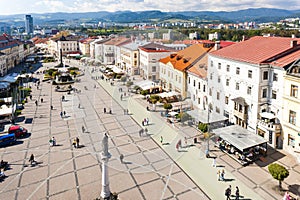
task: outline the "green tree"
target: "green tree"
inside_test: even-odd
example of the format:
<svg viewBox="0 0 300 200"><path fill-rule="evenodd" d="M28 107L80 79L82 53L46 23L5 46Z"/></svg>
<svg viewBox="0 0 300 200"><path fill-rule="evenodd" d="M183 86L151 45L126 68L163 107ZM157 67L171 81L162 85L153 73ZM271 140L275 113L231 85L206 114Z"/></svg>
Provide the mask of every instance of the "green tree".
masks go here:
<svg viewBox="0 0 300 200"><path fill-rule="evenodd" d="M166 103L163 105L164 109L168 110L172 109L172 104L168 103Z"/></svg>
<svg viewBox="0 0 300 200"><path fill-rule="evenodd" d="M285 178L289 176L289 171L283 166L276 163L275 163L268 165L268 170L270 174L271 174L273 178L279 181L279 188L282 189L282 182Z"/></svg>
<svg viewBox="0 0 300 200"><path fill-rule="evenodd" d="M198 125L198 129L202 132L204 133L208 131L208 125L204 123L199 123Z"/></svg>

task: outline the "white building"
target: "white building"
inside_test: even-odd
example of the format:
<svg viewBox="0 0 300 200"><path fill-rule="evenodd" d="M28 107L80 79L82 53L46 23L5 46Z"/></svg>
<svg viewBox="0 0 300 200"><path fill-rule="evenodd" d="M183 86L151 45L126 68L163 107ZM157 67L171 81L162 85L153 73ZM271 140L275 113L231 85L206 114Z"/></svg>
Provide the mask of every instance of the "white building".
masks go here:
<svg viewBox="0 0 300 200"><path fill-rule="evenodd" d="M146 79L154 81L158 80L159 76L160 69L159 68L159 61L160 59L168 56L172 53L173 53L177 52L173 49L160 44L154 43L150 43L143 46L139 47L139 56L140 60L139 61L140 75L145 79Z"/></svg>
<svg viewBox="0 0 300 200"><path fill-rule="evenodd" d="M121 55L121 68L126 71L129 75L135 75L140 74L139 63L139 53L138 48L148 43L149 42L143 41L136 41L124 45L120 47Z"/></svg>
<svg viewBox="0 0 300 200"><path fill-rule="evenodd" d="M269 141L269 144L275 147L282 146L281 128L280 123L282 119L283 77L285 73L285 67L294 62L295 57L289 57L299 46L296 40L291 38L273 37L264 37L258 36L250 39L213 52L209 54L208 65L208 87L209 97L208 101L212 103L214 111L228 117L230 122L241 126L259 134ZM300 57L300 54L296 56Z"/></svg>

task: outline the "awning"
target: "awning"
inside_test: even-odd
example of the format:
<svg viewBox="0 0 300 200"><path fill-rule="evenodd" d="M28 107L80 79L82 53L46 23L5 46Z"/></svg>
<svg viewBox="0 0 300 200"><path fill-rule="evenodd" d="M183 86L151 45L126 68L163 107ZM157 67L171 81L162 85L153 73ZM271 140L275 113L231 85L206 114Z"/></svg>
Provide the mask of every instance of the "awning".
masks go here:
<svg viewBox="0 0 300 200"><path fill-rule="evenodd" d="M178 114L178 112L172 111L168 113L170 116L174 116Z"/></svg>
<svg viewBox="0 0 300 200"><path fill-rule="evenodd" d="M231 100L237 103L243 105L241 106L246 106L247 104L244 98L242 97L238 97Z"/></svg>
<svg viewBox="0 0 300 200"><path fill-rule="evenodd" d="M225 127L222 128L214 129L213 132L214 133L241 151L244 151L252 147L267 143L267 141L262 137L252 132L237 125L234 125Z"/></svg>
<svg viewBox="0 0 300 200"><path fill-rule="evenodd" d="M269 119L273 119L276 118L274 114L269 112L263 112L259 114L261 115L260 116L263 118Z"/></svg>
<svg viewBox="0 0 300 200"><path fill-rule="evenodd" d="M228 118L224 116L214 112L211 113L210 112L208 117L208 112L207 110L202 110L194 109L196 110L187 111L188 114L192 116L195 120L200 122L203 123L208 123L221 122L227 120Z"/></svg>

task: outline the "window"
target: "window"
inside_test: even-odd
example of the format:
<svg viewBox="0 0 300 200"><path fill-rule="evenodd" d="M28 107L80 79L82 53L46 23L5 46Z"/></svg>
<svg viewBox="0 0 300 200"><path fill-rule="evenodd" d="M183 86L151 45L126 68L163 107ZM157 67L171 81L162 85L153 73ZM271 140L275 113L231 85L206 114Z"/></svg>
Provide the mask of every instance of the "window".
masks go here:
<svg viewBox="0 0 300 200"><path fill-rule="evenodd" d="M177 83L177 75L175 75L175 80Z"/></svg>
<svg viewBox="0 0 300 200"><path fill-rule="evenodd" d="M236 83L236 90L239 90L240 85L238 84L240 83Z"/></svg>
<svg viewBox="0 0 300 200"><path fill-rule="evenodd" d="M198 104L201 104L201 100L202 99L198 98Z"/></svg>
<svg viewBox="0 0 300 200"><path fill-rule="evenodd" d="M248 88L247 86L247 94L250 95L251 95L252 89L253 88L249 86Z"/></svg>
<svg viewBox="0 0 300 200"><path fill-rule="evenodd" d="M221 93L217 92L217 100L221 99L220 98L220 94Z"/></svg>
<svg viewBox="0 0 300 200"><path fill-rule="evenodd" d="M278 81L278 75L279 74L275 73L273 75L273 81Z"/></svg>
<svg viewBox="0 0 300 200"><path fill-rule="evenodd" d="M238 66L236 69L236 74L239 75L240 73L240 68Z"/></svg>
<svg viewBox="0 0 300 200"><path fill-rule="evenodd" d="M227 65L226 70L228 72L230 72L230 65Z"/></svg>
<svg viewBox="0 0 300 200"><path fill-rule="evenodd" d="M218 63L218 69L221 69L221 63Z"/></svg>
<svg viewBox="0 0 300 200"><path fill-rule="evenodd" d="M181 83L181 77L179 75L179 83Z"/></svg>
<svg viewBox="0 0 300 200"><path fill-rule="evenodd" d="M267 88L263 89L262 94L262 98L266 98L267 96L267 89L265 89Z"/></svg>
<svg viewBox="0 0 300 200"><path fill-rule="evenodd" d="M298 86L294 85L291 85L291 89L290 94L291 97L296 97L297 99L298 95Z"/></svg>
<svg viewBox="0 0 300 200"><path fill-rule="evenodd" d="M226 86L229 86L229 79L226 79Z"/></svg>
<svg viewBox="0 0 300 200"><path fill-rule="evenodd" d="M263 74L263 80L268 80L268 71L264 71Z"/></svg>
<svg viewBox="0 0 300 200"><path fill-rule="evenodd" d="M272 90L272 99L276 99L277 95L276 96L276 91L274 90Z"/></svg>
<svg viewBox="0 0 300 200"><path fill-rule="evenodd" d="M210 66L213 67L213 62L212 60Z"/></svg>
<svg viewBox="0 0 300 200"><path fill-rule="evenodd" d="M190 84L190 76L188 79L188 83Z"/></svg>
<svg viewBox="0 0 300 200"><path fill-rule="evenodd" d="M206 90L206 85L203 85L203 92L207 91Z"/></svg>
<svg viewBox="0 0 300 200"><path fill-rule="evenodd" d="M219 75L218 78L218 83L220 83L221 79Z"/></svg>
<svg viewBox="0 0 300 200"><path fill-rule="evenodd" d="M193 101L195 101L195 95L193 95Z"/></svg>
<svg viewBox="0 0 300 200"><path fill-rule="evenodd" d="M212 80L213 76L211 72L210 76L210 80Z"/></svg>
<svg viewBox="0 0 300 200"><path fill-rule="evenodd" d="M209 91L209 95L212 96L212 89L210 87Z"/></svg>
<svg viewBox="0 0 300 200"><path fill-rule="evenodd" d="M156 72L156 66L152 66L152 72Z"/></svg>
<svg viewBox="0 0 300 200"><path fill-rule="evenodd" d="M248 70L248 78L252 78L252 70Z"/></svg>
<svg viewBox="0 0 300 200"><path fill-rule="evenodd" d="M168 77L170 77L170 71L168 71Z"/></svg>
<svg viewBox="0 0 300 200"><path fill-rule="evenodd" d="M201 86L199 81L198 86L199 91L200 90L200 86Z"/></svg>
<svg viewBox="0 0 300 200"><path fill-rule="evenodd" d="M291 110L289 112L289 123L294 124L292 125L296 125L296 112L295 112Z"/></svg>
<svg viewBox="0 0 300 200"><path fill-rule="evenodd" d="M225 96L225 104L228 105L229 101L229 97L227 96Z"/></svg>
<svg viewBox="0 0 300 200"><path fill-rule="evenodd" d="M137 58L137 53L134 53L134 58Z"/></svg>
<svg viewBox="0 0 300 200"><path fill-rule="evenodd" d="M195 79L193 82L193 86L195 87L196 83Z"/></svg>
<svg viewBox="0 0 300 200"><path fill-rule="evenodd" d="M216 108L216 112L219 113L220 113L220 110L217 106Z"/></svg>

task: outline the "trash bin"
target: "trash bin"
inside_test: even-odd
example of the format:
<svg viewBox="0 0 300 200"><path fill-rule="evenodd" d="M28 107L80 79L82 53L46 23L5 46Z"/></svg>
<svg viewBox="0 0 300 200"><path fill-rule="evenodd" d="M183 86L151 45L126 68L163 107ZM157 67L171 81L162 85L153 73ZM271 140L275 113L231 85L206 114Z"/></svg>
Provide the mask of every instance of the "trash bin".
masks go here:
<svg viewBox="0 0 300 200"><path fill-rule="evenodd" d="M195 136L194 141L195 145L197 142L197 138Z"/></svg>

